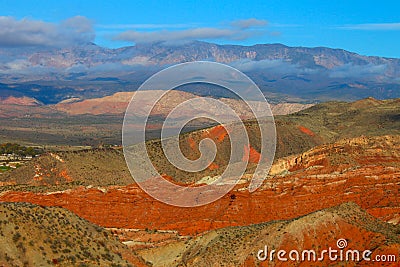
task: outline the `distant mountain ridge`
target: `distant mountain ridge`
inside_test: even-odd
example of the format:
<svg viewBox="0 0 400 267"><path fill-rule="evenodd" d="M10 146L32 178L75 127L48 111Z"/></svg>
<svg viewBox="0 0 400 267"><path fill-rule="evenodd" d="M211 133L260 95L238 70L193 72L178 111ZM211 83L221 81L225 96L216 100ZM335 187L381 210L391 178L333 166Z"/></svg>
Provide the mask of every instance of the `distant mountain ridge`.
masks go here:
<svg viewBox="0 0 400 267"><path fill-rule="evenodd" d="M311 67L319 66L323 68L329 69L346 64L362 65L369 64L385 64L394 65L392 70L399 70L400 59L374 56L366 56L340 49L336 49L325 47L291 47L281 44L258 44L250 46L234 45L221 45L204 42L196 41L179 45L168 45L155 43L151 44L141 44L114 49L102 47L92 43L82 46L66 48L52 48L41 50L0 49L2 62L8 57L14 59L18 56L22 58L27 57L29 63L35 66L37 65L57 68L62 67L71 67L78 64L86 65L89 67L98 65L102 63L114 63L121 62L127 65L135 64L152 65L166 65L201 60L210 60L227 64L239 60L248 59L256 61L267 60L282 60L301 65ZM2 69L7 68L3 64Z"/></svg>
<svg viewBox="0 0 400 267"><path fill-rule="evenodd" d="M129 103L135 92L118 92L112 95L98 98L85 99L75 98L69 98L54 105L45 105L34 98L24 96L20 97L11 96L4 98L0 98L0 118L19 118L28 116L33 117L51 117L55 115L64 116L95 115L115 115L122 118L127 108ZM173 106L194 98L198 98L199 96L186 92L176 90L172 90L160 102L155 105L155 109L152 115L166 117ZM271 105L271 109L274 115L284 115L293 113L313 106L313 104L289 103L280 103L275 105ZM239 116L243 119L253 118L254 116L243 101L235 99L221 98L221 101L232 106L237 112ZM151 105L151 96L154 91L140 92L143 105ZM215 113L220 113L223 111L216 108Z"/></svg>
<svg viewBox="0 0 400 267"><path fill-rule="evenodd" d="M400 59L361 55L341 49L334 49L323 47L308 48L304 47L291 47L280 44L259 44L251 46L231 45L221 45L197 41L178 45L152 44L144 44L113 49L106 48L91 44L67 48L51 48L38 50L28 49L0 49L0 89L10 95L22 94L39 100L46 103L55 103L71 97L89 98L102 97L120 91L133 91L145 80L157 71L173 64L202 60L213 61L228 64L244 72L257 83L266 96L273 102L292 101L298 102L303 101L307 102L333 100L355 100L370 96L380 99L400 97Z"/></svg>

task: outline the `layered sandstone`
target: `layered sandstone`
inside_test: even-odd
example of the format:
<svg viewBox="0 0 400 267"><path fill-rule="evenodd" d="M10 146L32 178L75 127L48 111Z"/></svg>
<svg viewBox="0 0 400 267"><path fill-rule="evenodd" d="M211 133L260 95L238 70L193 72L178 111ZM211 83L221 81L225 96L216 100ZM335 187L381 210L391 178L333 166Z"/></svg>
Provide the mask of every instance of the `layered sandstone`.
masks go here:
<svg viewBox="0 0 400 267"><path fill-rule="evenodd" d="M372 215L394 223L400 212L399 190L400 186L400 163L399 148L400 140L398 136L385 136L383 137L369 138L365 137L345 140L334 144L318 147L300 155L283 159L277 162L272 169L274 175L268 177L261 188L252 194L247 191L248 182L237 185L234 190L219 200L208 205L194 208L178 208L161 203L144 193L137 185L100 187L80 187L64 191L43 193L6 191L1 194L0 201L27 202L48 206L59 206L67 208L82 217L102 226L109 227L143 229L176 230L181 234L195 235L208 230L237 225L246 225L281 219L290 219L345 202L355 202ZM250 179L247 175L244 179Z"/></svg>

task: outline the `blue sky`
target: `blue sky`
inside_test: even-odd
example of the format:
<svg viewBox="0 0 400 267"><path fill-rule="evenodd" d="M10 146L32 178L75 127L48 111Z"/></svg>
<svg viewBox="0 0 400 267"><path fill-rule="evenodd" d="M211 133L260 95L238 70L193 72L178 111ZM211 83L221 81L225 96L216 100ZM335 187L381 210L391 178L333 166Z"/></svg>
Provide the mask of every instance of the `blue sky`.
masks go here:
<svg viewBox="0 0 400 267"><path fill-rule="evenodd" d="M63 0L51 1L40 0L36 1L8 1L0 0L1 9L0 16L8 17L0 19L0 45L23 45L23 43L40 45L43 40L47 42L61 38L57 44L65 41L74 42L78 40L91 40L100 45L108 47L118 47L139 42L154 41L179 42L197 39L224 44L239 44L250 45L258 43L281 43L291 46L305 46L309 47L322 46L344 49L365 55L373 55L400 58L400 1L294 1L290 0L282 1L134 1L67 1Z"/></svg>

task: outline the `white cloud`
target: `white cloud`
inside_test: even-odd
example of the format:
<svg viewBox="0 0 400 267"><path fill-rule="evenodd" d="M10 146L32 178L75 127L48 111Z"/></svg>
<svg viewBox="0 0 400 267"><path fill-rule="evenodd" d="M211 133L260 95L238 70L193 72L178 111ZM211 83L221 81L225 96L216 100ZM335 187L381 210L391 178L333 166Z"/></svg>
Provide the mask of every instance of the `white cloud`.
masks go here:
<svg viewBox="0 0 400 267"><path fill-rule="evenodd" d="M248 29L254 27L258 27L265 26L269 23L265 20L262 20L254 18L250 18L248 19L238 20L231 22L231 24L234 28L235 27L242 29Z"/></svg>
<svg viewBox="0 0 400 267"><path fill-rule="evenodd" d="M191 41L201 39L237 39L235 40L245 39L245 37L230 29L206 28L196 28L194 29L190 29L178 31L162 30L160 31L144 32L132 30L124 32L118 35L115 39L117 40L130 41L136 43L166 42L172 42Z"/></svg>
<svg viewBox="0 0 400 267"><path fill-rule="evenodd" d="M351 24L338 27L338 28L342 29L355 30L368 30L372 31L387 30L400 30L400 23L367 23L365 24Z"/></svg>
<svg viewBox="0 0 400 267"><path fill-rule="evenodd" d="M278 59L273 60L267 59L256 61L248 59L243 59L230 63L231 66L236 68L242 71L247 72L257 70L261 70L273 73L299 74L303 74L308 73L308 74L318 72L318 70L302 67L296 64L293 64L289 62Z"/></svg>
<svg viewBox="0 0 400 267"><path fill-rule="evenodd" d="M265 26L268 21L251 18L252 19L234 21L230 23L229 27L200 27L177 30L172 30L168 29L152 31L145 31L129 30L118 34L113 38L114 40L125 41L136 43L153 43L151 42L177 43L188 42L196 40L214 40L218 39L227 40L244 40L257 35L266 34L265 30L261 30L260 27Z"/></svg>
<svg viewBox="0 0 400 267"><path fill-rule="evenodd" d="M102 29L113 30L117 30L136 29L155 29L176 28L186 28L192 25L188 24L99 24L95 26L97 27L96 28Z"/></svg>
<svg viewBox="0 0 400 267"><path fill-rule="evenodd" d="M26 19L17 20L12 17L0 16L0 46L7 47L36 46L65 46L86 43L93 41L95 36L91 21L85 17L81 16L72 17L58 24L46 22L40 20Z"/></svg>
<svg viewBox="0 0 400 267"><path fill-rule="evenodd" d="M31 65L29 62L29 61L22 59L16 59L12 61L6 63L3 68L8 71L16 71L25 69L30 67Z"/></svg>
<svg viewBox="0 0 400 267"><path fill-rule="evenodd" d="M387 67L387 65L383 64L379 65L369 64L365 65L361 65L345 64L346 65L339 66L331 70L329 74L330 77L335 78L347 78L351 77L376 76L384 75Z"/></svg>

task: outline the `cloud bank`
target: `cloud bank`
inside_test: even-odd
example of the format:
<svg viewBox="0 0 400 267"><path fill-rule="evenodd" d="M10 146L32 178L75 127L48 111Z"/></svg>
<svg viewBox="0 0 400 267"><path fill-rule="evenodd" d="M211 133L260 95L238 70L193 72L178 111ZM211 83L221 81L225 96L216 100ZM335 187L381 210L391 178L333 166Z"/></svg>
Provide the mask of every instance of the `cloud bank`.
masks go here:
<svg viewBox="0 0 400 267"><path fill-rule="evenodd" d="M59 47L82 44L94 41L95 35L92 23L90 20L82 16L76 16L68 19L57 24L46 22L40 20L24 19L18 20L12 17L0 16L0 47L31 47L40 46Z"/></svg>
<svg viewBox="0 0 400 267"><path fill-rule="evenodd" d="M281 74L309 74L318 72L319 70L307 68L300 66L300 65L285 61L281 59L267 59L256 61L248 59L241 59L228 64L244 72L248 72L262 70L266 72Z"/></svg>
<svg viewBox="0 0 400 267"><path fill-rule="evenodd" d="M373 64L369 63L371 64L363 65L345 64L341 66L339 66L333 69L332 70L328 75L332 78L340 78L361 77L372 77L377 76L384 75L387 68L387 65L383 64L377 65Z"/></svg>
<svg viewBox="0 0 400 267"><path fill-rule="evenodd" d="M146 31L129 30L118 34L113 38L114 40L131 42L136 43L147 43L162 42L171 44L188 42L196 40L214 40L218 39L223 40L244 40L257 35L265 34L265 30L260 29L267 25L267 21L250 18L252 19L240 20L231 22L229 27L220 28L212 27L202 27L177 30L168 30Z"/></svg>

